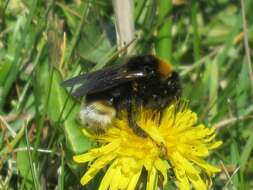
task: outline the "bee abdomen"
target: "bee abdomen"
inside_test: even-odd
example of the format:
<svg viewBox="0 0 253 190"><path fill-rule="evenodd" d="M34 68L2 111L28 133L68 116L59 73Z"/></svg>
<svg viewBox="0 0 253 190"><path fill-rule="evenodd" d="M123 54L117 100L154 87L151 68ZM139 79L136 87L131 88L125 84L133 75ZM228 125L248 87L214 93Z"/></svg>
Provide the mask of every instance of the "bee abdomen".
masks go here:
<svg viewBox="0 0 253 190"><path fill-rule="evenodd" d="M91 102L82 106L80 113L80 118L82 123L86 125L90 128L96 132L106 131L105 130L111 125L112 121L116 115L116 111L115 109L109 102L105 101L93 101L95 102Z"/></svg>

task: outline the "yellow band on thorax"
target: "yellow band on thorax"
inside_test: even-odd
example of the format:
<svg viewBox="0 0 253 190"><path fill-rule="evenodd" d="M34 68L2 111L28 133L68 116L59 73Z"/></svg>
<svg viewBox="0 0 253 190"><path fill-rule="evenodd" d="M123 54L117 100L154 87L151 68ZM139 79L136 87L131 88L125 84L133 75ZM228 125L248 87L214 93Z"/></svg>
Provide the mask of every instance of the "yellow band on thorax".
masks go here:
<svg viewBox="0 0 253 190"><path fill-rule="evenodd" d="M172 68L171 64L161 59L159 59L159 69L158 67L160 74L163 76L161 77L167 78L171 75L172 69Z"/></svg>

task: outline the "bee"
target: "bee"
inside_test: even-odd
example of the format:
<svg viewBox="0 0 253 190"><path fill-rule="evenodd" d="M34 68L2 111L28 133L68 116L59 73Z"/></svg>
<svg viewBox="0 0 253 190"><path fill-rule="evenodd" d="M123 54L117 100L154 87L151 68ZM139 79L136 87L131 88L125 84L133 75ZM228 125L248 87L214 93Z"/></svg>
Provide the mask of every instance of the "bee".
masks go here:
<svg viewBox="0 0 253 190"><path fill-rule="evenodd" d="M140 55L131 57L123 64L117 65L92 72L83 74L69 79L63 82L63 86L70 87L78 86L72 94L75 97L80 97L85 96L85 102L82 107L80 113L81 121L86 122L87 126L97 132L103 132L110 126L113 120L119 113L123 109L127 110L129 126L135 133L141 136L145 136L145 134L140 127L138 127L135 121L135 107L143 106L143 107L161 110L173 101L181 96L181 90L180 79L178 73L172 70L172 66L164 61L152 55Z"/></svg>

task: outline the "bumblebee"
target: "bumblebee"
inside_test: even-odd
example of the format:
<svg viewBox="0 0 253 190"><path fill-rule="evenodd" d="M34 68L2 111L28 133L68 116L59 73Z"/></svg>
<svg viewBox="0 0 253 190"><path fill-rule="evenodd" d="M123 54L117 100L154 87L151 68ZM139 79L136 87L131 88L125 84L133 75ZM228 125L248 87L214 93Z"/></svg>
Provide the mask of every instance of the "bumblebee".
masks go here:
<svg viewBox="0 0 253 190"><path fill-rule="evenodd" d="M180 78L177 72L173 71L171 65L152 55L142 55L140 56L134 56L130 58L123 64L114 66L109 68L105 68L94 72L87 73L74 77L63 82L64 87L71 87L79 85L72 94L76 97L80 97L85 96L85 102L82 107L80 113L80 117L89 127L98 132L102 132L106 130L121 109L126 109L128 114L129 127L132 128L135 133L141 136L145 136L141 128L139 128L135 122L135 107L141 106L154 109L161 110L174 100L179 98L181 94Z"/></svg>

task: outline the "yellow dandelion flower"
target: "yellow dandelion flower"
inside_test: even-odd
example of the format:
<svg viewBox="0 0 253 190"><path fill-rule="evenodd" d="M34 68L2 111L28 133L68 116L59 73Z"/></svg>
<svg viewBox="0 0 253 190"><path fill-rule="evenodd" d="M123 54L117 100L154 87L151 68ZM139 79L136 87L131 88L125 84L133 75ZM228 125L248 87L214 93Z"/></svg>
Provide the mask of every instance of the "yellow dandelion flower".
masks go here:
<svg viewBox="0 0 253 190"><path fill-rule="evenodd" d="M101 145L100 147L91 149L86 153L74 157L74 161L78 163L89 162L89 168L81 179L81 184L84 185L94 178L99 171L107 166L107 170L100 184L99 189L102 190L110 189L135 190L141 174L144 169L147 171L147 180L146 189L149 190L157 189L158 179L158 175L162 174L164 186L167 182L168 177L167 174L171 167L177 180L178 187L183 190L190 189L190 183L196 189L203 190L207 188L207 182L203 179L203 175L210 177L220 170L204 161L204 158L209 155L209 150L213 149L219 146L222 142L212 142L215 136L213 128L206 128L203 124L196 125L197 121L197 115L189 109L180 110L176 111L175 105L170 105L162 112L141 108L138 112L136 119L137 124L150 136L145 138L137 135L128 127L128 119L124 115L120 118L115 119L113 127L109 128L104 134L93 136Z"/></svg>
<svg viewBox="0 0 253 190"><path fill-rule="evenodd" d="M90 163L90 167L81 180L81 184L84 185L88 183L99 171L107 165L110 164L102 181L99 188L101 190L110 188L113 189L135 189L137 183L143 169L144 167L148 173L147 185L147 189L153 189L154 186L156 186L157 178L157 171L161 172L164 178L164 183L166 183L167 178L167 174L168 164L163 160L159 156L159 150L155 142L147 138L143 138L136 135L132 131L128 126L127 119L122 120L117 120L118 128L113 127L109 129L106 133L95 137L99 142L103 144L101 147L92 149L87 153L78 156L74 156L74 160L79 163L88 162Z"/></svg>

